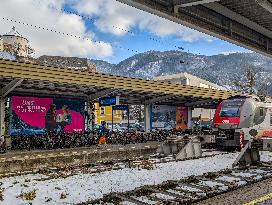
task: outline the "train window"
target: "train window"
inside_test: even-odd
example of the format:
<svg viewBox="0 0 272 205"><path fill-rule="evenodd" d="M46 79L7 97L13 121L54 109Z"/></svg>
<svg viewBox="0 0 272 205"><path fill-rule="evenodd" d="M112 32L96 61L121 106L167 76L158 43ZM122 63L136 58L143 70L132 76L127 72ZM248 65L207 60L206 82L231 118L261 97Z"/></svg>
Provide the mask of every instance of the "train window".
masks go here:
<svg viewBox="0 0 272 205"><path fill-rule="evenodd" d="M261 117L264 116L264 108L260 108L260 115Z"/></svg>
<svg viewBox="0 0 272 205"><path fill-rule="evenodd" d="M222 117L239 117L240 115L240 109L244 102L244 100L240 100L241 99L237 100L227 100L223 102L222 107L220 111L220 112L219 116Z"/></svg>
<svg viewBox="0 0 272 205"><path fill-rule="evenodd" d="M272 114L270 114L270 125L272 125Z"/></svg>
<svg viewBox="0 0 272 205"><path fill-rule="evenodd" d="M105 114L105 107L100 107L100 114L103 115Z"/></svg>
<svg viewBox="0 0 272 205"><path fill-rule="evenodd" d="M258 107L257 109L256 107L254 118L254 125L257 125L263 122L264 121L267 110L266 108L262 108Z"/></svg>

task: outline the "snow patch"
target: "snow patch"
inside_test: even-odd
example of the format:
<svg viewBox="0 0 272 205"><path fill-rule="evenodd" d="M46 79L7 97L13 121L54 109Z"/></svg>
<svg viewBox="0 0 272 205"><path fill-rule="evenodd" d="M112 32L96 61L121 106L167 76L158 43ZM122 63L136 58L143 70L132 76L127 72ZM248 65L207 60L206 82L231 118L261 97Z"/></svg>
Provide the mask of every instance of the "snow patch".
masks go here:
<svg viewBox="0 0 272 205"><path fill-rule="evenodd" d="M191 160L158 164L153 170L143 170L125 168L120 170L114 170L93 174L79 174L65 178L51 179L44 175L29 175L5 178L1 179L2 185L0 188L5 188L3 192L4 196L4 201L0 201L0 204L27 204L29 203L18 196L23 192L27 192L36 190L36 198L31 202L33 205L44 204L49 197L51 200L45 204L70 204L85 202L89 200L101 198L106 194L113 192L123 192L131 190L141 186L158 184L170 180L177 180L194 175L200 175L209 172L219 171L231 167L236 158L239 153L232 153L224 155L217 155L217 156ZM60 200L61 193L65 192L68 194L66 198Z"/></svg>

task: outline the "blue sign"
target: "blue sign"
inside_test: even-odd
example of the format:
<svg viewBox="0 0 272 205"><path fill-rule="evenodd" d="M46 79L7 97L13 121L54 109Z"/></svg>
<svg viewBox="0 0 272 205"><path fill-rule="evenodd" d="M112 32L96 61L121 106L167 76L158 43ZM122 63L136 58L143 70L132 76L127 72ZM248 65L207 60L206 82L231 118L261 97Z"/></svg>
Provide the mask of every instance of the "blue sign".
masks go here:
<svg viewBox="0 0 272 205"><path fill-rule="evenodd" d="M109 97L99 98L99 104L100 108L102 106L106 106L115 105L119 104L119 97L117 96L113 96Z"/></svg>
<svg viewBox="0 0 272 205"><path fill-rule="evenodd" d="M129 110L128 105L116 105L111 107L113 108L111 109L116 110L128 110L128 108Z"/></svg>

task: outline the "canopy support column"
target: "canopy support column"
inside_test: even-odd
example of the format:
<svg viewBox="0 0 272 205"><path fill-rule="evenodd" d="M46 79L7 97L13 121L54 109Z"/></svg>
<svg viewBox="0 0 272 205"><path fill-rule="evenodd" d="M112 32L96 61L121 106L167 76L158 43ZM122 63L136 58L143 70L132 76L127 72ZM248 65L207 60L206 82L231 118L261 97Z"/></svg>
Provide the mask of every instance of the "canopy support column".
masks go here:
<svg viewBox="0 0 272 205"><path fill-rule="evenodd" d="M193 108L192 107L188 107L188 127L189 129L192 128L192 110Z"/></svg>
<svg viewBox="0 0 272 205"><path fill-rule="evenodd" d="M1 89L0 90L0 136L4 135L5 133L5 99L8 94L9 94L18 86L23 82L23 79L15 79L11 81L11 82Z"/></svg>
<svg viewBox="0 0 272 205"><path fill-rule="evenodd" d="M88 131L92 131L94 129L95 119L95 113L94 115L95 110L94 106L95 106L93 101L87 100L87 123L86 123L87 125L86 130Z"/></svg>
<svg viewBox="0 0 272 205"><path fill-rule="evenodd" d="M144 107L144 117L145 125L144 123L145 127L145 132L150 132L152 128L151 125L151 116L152 118L151 113L151 104L145 104Z"/></svg>
<svg viewBox="0 0 272 205"><path fill-rule="evenodd" d="M1 96L0 97L0 136L4 135L5 133L5 98Z"/></svg>

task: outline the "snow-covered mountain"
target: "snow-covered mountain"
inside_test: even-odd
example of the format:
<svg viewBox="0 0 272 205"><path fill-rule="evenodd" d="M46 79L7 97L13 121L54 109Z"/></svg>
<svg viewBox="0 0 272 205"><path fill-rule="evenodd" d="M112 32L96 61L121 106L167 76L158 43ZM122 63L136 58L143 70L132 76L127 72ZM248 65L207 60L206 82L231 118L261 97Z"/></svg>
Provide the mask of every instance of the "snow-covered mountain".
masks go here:
<svg viewBox="0 0 272 205"><path fill-rule="evenodd" d="M272 59L256 53L234 53L226 55L221 54L212 56L196 55L195 54L178 51L168 51L164 52L152 51L141 53L142 54L137 54L115 65L104 61L89 60L93 63L96 64L98 72L108 73L112 74L147 79L151 79L156 76L186 72L192 74L209 81L223 86L230 87L233 85L233 81L240 79L244 74L245 66L251 66L258 70L258 77L259 85L265 82L272 82ZM272 95L272 87L270 92Z"/></svg>

